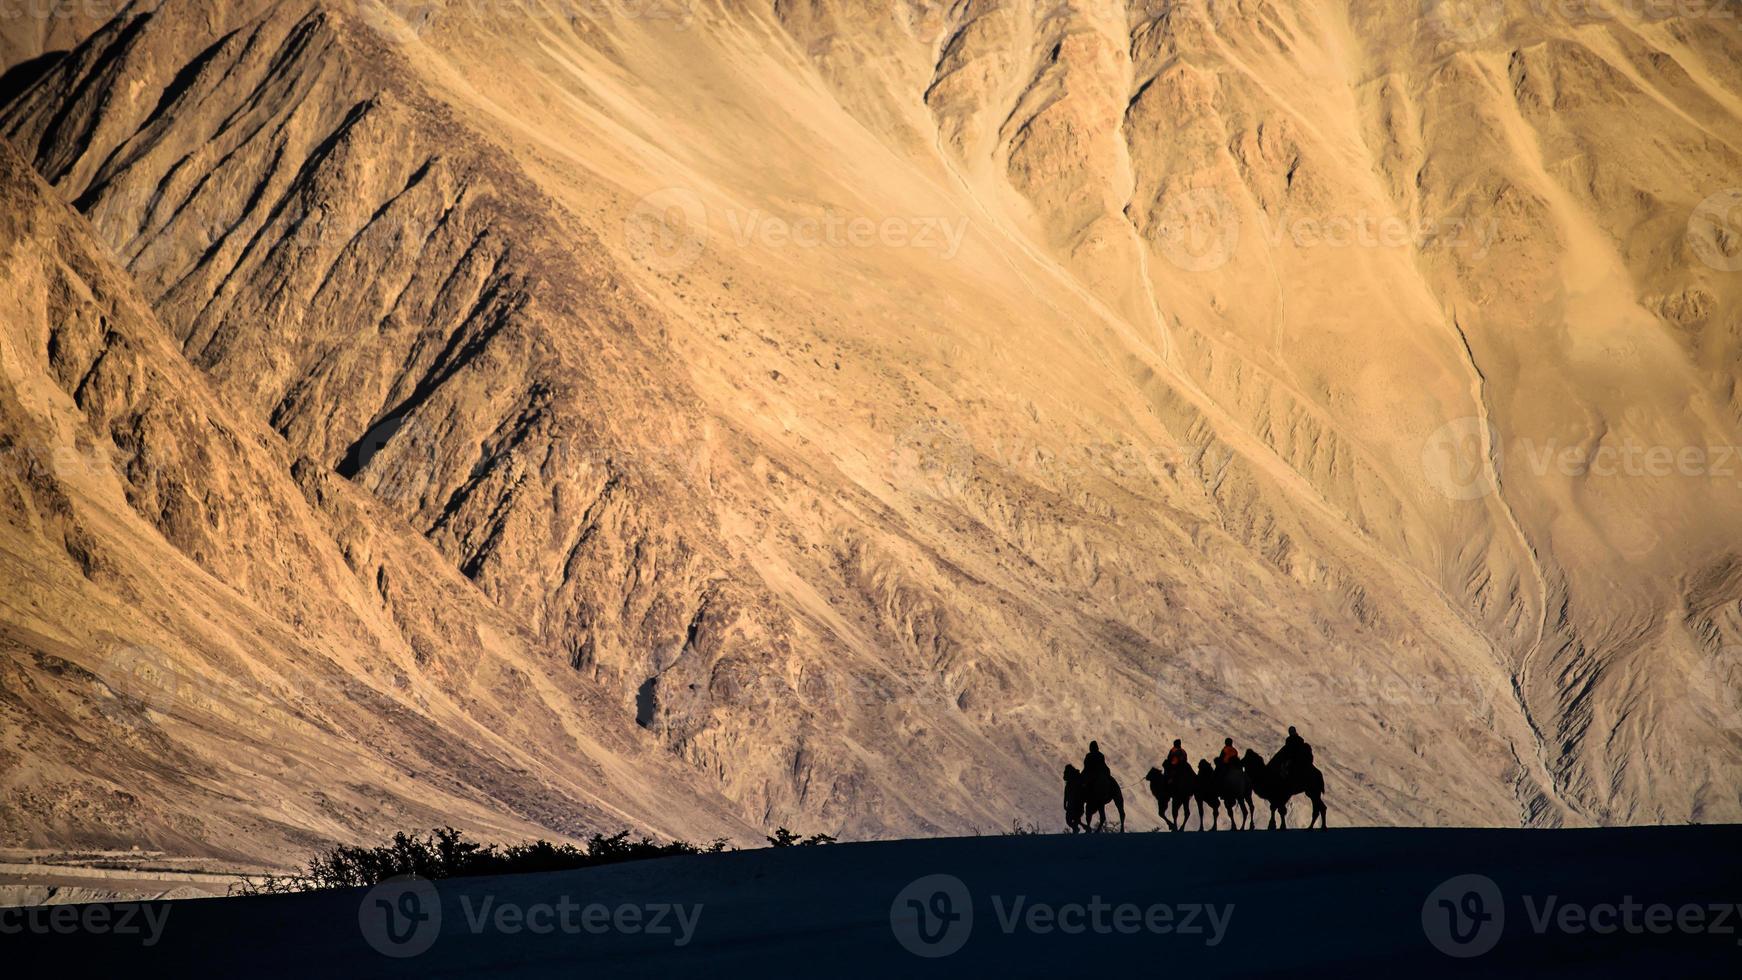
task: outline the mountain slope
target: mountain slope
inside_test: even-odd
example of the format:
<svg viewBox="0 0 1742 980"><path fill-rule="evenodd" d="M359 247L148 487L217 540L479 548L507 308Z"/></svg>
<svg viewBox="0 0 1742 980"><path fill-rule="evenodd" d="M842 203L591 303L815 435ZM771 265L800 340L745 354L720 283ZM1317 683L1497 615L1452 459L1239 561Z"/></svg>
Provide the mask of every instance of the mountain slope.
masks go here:
<svg viewBox="0 0 1742 980"><path fill-rule="evenodd" d="M0 348L5 364L0 443L5 452L3 629L6 794L0 817L8 841L34 847L74 840L281 863L322 842L453 820L514 835L557 830L574 834L631 823L669 834L742 834L748 824L629 725L612 720L599 691L495 610L421 541L323 466L291 457L268 428L209 391L107 251L9 146L0 143L0 255L7 281Z"/></svg>
<svg viewBox="0 0 1742 980"><path fill-rule="evenodd" d="M1335 4L736 4L480 10L465 4L255 3L214 14L175 1L134 7L91 38L0 113L0 127L121 257L188 358L225 398L321 471L366 488L547 651L613 692L607 713L647 729L748 814L864 833L957 830L1051 817L1059 763L1097 735L1129 781L1175 736L1202 753L1225 733L1263 747L1294 722L1316 741L1345 820L1484 823L1716 819L1742 812L1733 668L1742 624L1731 537L1739 500L1710 452L1695 466L1635 472L1564 461L1737 445L1737 286L1732 229L1699 209L1738 179L1736 28L1702 16L1543 18L1521 3L1474 22Z"/></svg>

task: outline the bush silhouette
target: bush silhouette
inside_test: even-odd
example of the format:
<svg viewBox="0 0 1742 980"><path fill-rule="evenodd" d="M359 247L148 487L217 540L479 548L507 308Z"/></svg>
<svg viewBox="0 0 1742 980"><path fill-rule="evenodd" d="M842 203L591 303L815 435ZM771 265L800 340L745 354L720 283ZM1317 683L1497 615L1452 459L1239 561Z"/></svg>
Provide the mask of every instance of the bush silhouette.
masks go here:
<svg viewBox="0 0 1742 980"><path fill-rule="evenodd" d="M765 837L772 847L813 846L833 843L837 841L835 837L824 834L815 834L808 838L793 832L782 826L777 829L774 836Z"/></svg>
<svg viewBox="0 0 1742 980"><path fill-rule="evenodd" d="M420 837L398 832L389 844L373 847L341 844L312 859L303 872L247 879L238 890L243 894L270 894L370 886L395 877L411 875L432 879L567 870L638 860L691 854L718 853L727 849L727 841L721 838L701 847L680 840L662 844L644 836L633 840L627 830L608 836L596 833L581 848L571 844L556 845L544 840L501 846L468 840L461 831L445 826Z"/></svg>

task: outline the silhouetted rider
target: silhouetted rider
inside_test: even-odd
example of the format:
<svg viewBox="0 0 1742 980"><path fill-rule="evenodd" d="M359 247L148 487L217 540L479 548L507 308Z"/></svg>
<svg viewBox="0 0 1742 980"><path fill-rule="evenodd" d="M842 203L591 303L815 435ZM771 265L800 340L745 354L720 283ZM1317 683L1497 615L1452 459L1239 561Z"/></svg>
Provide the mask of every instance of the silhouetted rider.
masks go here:
<svg viewBox="0 0 1742 980"><path fill-rule="evenodd" d="M1083 778L1088 779L1100 774L1110 775L1110 771L1096 741L1091 741L1083 762Z"/></svg>
<svg viewBox="0 0 1742 980"><path fill-rule="evenodd" d="M1232 739L1230 737L1225 739L1224 745L1219 754L1219 764L1224 766L1232 764L1238 761L1239 757L1238 751L1234 746Z"/></svg>
<svg viewBox="0 0 1742 980"><path fill-rule="evenodd" d="M1294 726L1290 726L1284 744L1278 754L1278 760L1281 764L1285 774L1312 764L1313 759L1311 745L1300 737Z"/></svg>
<svg viewBox="0 0 1742 980"><path fill-rule="evenodd" d="M1188 754L1183 748L1180 739L1175 739L1172 747L1169 751L1164 764L1165 768L1173 768L1179 766L1189 766Z"/></svg>

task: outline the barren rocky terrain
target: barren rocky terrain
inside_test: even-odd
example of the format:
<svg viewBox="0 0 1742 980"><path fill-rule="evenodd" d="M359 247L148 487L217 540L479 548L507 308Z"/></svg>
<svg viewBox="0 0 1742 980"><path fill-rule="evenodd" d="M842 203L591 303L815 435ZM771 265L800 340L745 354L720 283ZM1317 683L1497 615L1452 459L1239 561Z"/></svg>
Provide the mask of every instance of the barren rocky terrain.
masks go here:
<svg viewBox="0 0 1742 980"><path fill-rule="evenodd" d="M1131 797L1173 737L1203 756L1226 735L1268 749L1294 723L1316 744L1336 823L1519 825L1716 821L1742 818L1742 392L1742 29L1732 4L1449 2L531 0L142 2L91 29L6 19L0 387L4 782L0 844L129 847L248 858L440 820L504 835L614 827L749 839L774 822L862 837L1003 829L1014 819L1056 822L1058 768L1098 737Z"/></svg>

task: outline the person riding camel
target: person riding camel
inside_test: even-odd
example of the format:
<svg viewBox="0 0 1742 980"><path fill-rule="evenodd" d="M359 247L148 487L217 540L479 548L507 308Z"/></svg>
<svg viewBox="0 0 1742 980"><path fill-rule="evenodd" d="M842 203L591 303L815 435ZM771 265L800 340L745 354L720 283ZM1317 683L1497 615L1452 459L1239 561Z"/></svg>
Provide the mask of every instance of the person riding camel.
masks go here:
<svg viewBox="0 0 1742 980"><path fill-rule="evenodd" d="M1099 749L1097 741L1091 741L1083 762L1083 778L1088 779L1100 774L1110 775L1110 771L1103 755Z"/></svg>
<svg viewBox="0 0 1742 980"><path fill-rule="evenodd" d="M1290 726L1284 744L1277 754L1277 759L1285 776L1295 769L1311 765L1313 760L1311 745L1298 735L1295 726Z"/></svg>
<svg viewBox="0 0 1742 980"><path fill-rule="evenodd" d="M1225 739L1224 745L1219 754L1218 763L1223 766L1229 765L1233 764L1239 760L1239 754L1233 743L1232 738L1229 737Z"/></svg>
<svg viewBox="0 0 1742 980"><path fill-rule="evenodd" d="M1183 748L1180 739L1175 739L1172 747L1168 753L1163 767L1171 769L1177 766L1189 766L1188 754Z"/></svg>

